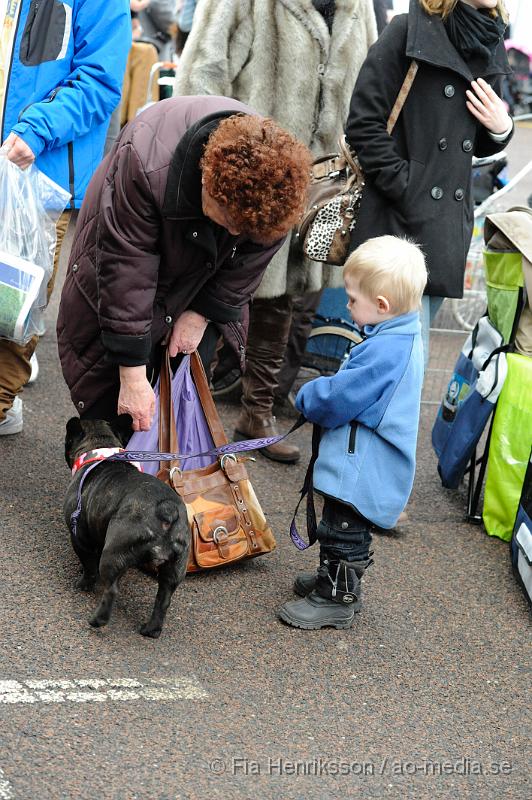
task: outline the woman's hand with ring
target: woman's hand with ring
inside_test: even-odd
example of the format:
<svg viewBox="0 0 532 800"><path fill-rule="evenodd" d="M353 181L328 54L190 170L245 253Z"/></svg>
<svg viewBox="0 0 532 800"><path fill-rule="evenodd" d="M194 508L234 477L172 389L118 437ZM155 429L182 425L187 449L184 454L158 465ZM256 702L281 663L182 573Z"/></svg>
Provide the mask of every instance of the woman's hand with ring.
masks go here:
<svg viewBox="0 0 532 800"><path fill-rule="evenodd" d="M170 356L173 357L179 353L188 354L193 352L198 346L202 338L208 323L206 318L194 311L188 310L182 313L176 321L173 327L168 346Z"/></svg>

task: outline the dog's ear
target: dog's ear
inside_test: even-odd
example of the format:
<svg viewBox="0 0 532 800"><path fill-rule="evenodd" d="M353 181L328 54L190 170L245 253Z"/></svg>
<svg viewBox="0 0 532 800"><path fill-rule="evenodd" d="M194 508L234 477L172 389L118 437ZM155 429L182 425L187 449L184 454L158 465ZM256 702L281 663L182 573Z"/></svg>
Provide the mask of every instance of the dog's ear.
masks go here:
<svg viewBox="0 0 532 800"><path fill-rule="evenodd" d="M73 417L68 420L66 427L66 433L67 437L73 437L82 433L82 428L81 421L79 417Z"/></svg>
<svg viewBox="0 0 532 800"><path fill-rule="evenodd" d="M128 414L119 414L113 422L111 428L118 437L120 441L125 446L133 434L132 421L132 417Z"/></svg>
<svg viewBox="0 0 532 800"><path fill-rule="evenodd" d="M72 417L67 423L66 427L65 444L65 459L70 468L72 465L71 452L73 443L76 437L82 436L83 430L81 422L79 417Z"/></svg>

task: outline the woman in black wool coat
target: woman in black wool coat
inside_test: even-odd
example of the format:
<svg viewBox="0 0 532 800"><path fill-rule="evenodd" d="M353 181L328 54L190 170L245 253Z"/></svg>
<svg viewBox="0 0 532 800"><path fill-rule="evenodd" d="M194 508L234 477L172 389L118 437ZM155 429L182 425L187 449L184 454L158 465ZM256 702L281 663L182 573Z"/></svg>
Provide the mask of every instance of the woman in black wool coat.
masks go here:
<svg viewBox="0 0 532 800"><path fill-rule="evenodd" d="M500 96L503 77L510 72L503 41L507 16L501 0L410 0L409 13L395 16L369 52L360 72L352 98L346 133L348 142L358 155L366 180L359 216L351 238L352 250L368 238L388 234L408 237L421 245L427 259L429 279L423 304L423 320L425 357L428 361L428 328L444 297L462 298L465 263L473 227L472 156L487 156L503 149L513 135L513 123ZM391 136L385 131L389 115L412 60L417 62L418 70L405 104Z"/></svg>

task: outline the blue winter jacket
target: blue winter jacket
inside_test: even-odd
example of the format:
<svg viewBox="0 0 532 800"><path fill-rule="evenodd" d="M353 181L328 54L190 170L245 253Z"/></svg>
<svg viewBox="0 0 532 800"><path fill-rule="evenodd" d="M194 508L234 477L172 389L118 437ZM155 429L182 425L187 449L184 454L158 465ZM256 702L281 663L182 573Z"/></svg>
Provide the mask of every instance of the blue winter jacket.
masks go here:
<svg viewBox="0 0 532 800"><path fill-rule="evenodd" d="M350 505L376 525L385 528L393 527L407 502L413 485L423 372L423 356L419 313L412 312L363 329L366 339L354 348L344 366L333 377L320 377L304 385L298 394L296 404L305 417L324 428L314 470L314 488L321 493Z"/></svg>
<svg viewBox="0 0 532 800"><path fill-rule="evenodd" d="M2 142L12 132L21 137L35 154L37 167L72 194L71 207L80 208L88 182L101 159L110 115L119 102L126 61L131 44L131 21L128 0L22 0L15 36L12 59L9 72L1 126Z"/></svg>

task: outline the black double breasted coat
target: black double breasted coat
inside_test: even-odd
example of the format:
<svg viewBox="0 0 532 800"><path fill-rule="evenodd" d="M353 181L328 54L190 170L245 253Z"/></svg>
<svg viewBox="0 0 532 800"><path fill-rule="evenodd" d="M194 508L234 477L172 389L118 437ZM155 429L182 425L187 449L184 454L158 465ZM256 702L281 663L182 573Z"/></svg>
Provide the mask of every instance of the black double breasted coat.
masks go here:
<svg viewBox="0 0 532 800"><path fill-rule="evenodd" d="M354 89L346 131L347 140L358 156L366 178L359 216L351 238L351 250L369 238L386 234L406 236L420 244L426 256L429 278L426 293L434 296L461 297L463 293L463 273L473 227L472 156L487 156L502 150L512 134L502 143L496 142L466 107L466 91L474 78L482 77L500 94L502 77L510 71L502 39L488 64L473 60L466 63L449 39L440 16L427 14L416 0L411 0L409 13L395 16L369 52ZM412 60L418 62L418 72L393 132L389 136L386 127L389 115Z"/></svg>

